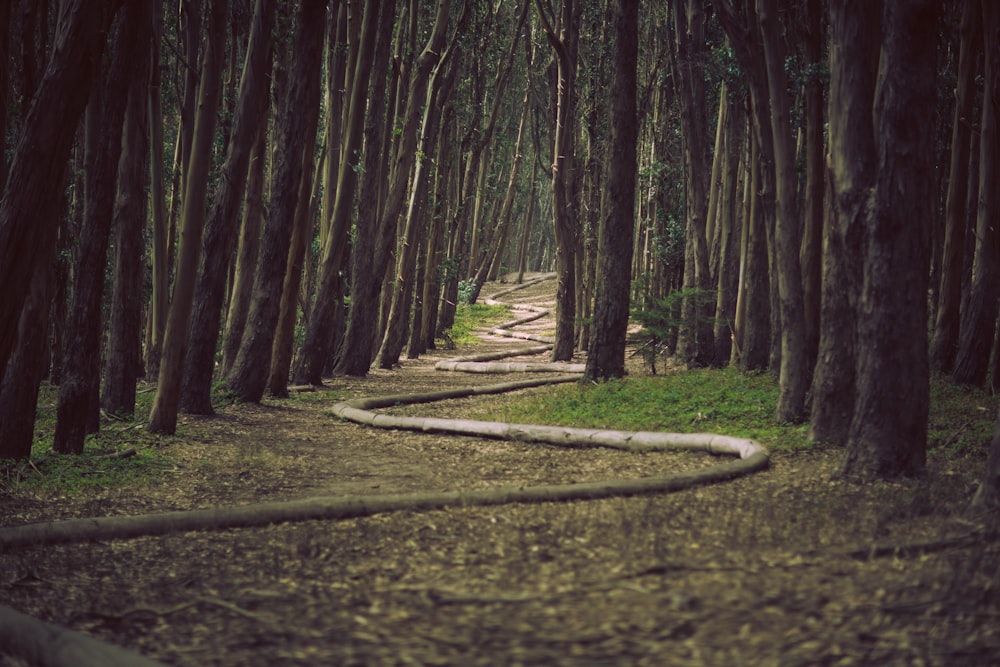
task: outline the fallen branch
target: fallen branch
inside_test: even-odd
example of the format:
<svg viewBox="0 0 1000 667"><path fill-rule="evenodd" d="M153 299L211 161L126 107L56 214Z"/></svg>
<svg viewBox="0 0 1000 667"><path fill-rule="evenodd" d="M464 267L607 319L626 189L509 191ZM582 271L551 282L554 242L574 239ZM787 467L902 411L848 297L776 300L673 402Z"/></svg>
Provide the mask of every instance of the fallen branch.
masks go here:
<svg viewBox="0 0 1000 667"><path fill-rule="evenodd" d="M164 667L160 663L113 645L102 642L86 635L27 616L9 607L0 606L0 644L6 652L24 658L31 664L46 667L77 667L81 665L100 665L104 667Z"/></svg>

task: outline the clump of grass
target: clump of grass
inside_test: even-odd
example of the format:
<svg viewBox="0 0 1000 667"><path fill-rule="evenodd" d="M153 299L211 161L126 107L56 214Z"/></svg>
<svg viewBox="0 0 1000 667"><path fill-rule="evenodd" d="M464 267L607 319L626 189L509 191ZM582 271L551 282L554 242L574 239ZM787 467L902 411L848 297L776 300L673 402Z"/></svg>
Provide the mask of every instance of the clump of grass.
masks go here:
<svg viewBox="0 0 1000 667"><path fill-rule="evenodd" d="M511 319L511 309L506 306L477 304L458 304L456 308L455 320L453 326L448 330L447 335L454 345L466 345L475 344L481 341L473 334L476 330L495 325Z"/></svg>

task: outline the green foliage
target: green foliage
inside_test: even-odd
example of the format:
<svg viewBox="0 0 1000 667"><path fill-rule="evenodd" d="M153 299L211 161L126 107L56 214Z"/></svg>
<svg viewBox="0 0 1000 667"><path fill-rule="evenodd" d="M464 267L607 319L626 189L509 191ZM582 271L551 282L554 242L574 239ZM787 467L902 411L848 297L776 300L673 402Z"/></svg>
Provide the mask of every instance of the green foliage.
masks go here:
<svg viewBox="0 0 1000 667"><path fill-rule="evenodd" d="M471 280L461 280L458 285L458 304L467 305L471 304L475 289L475 283Z"/></svg>
<svg viewBox="0 0 1000 667"><path fill-rule="evenodd" d="M514 396L501 397L481 418L520 423L541 423L574 427L677 432L683 433L704 432L751 438L771 448L786 449L806 447L806 425L775 424L773 416L778 394L776 382L771 374L747 374L731 369L700 369L675 373L659 377L628 378L595 384L579 384L561 385L547 389L544 395Z"/></svg>
<svg viewBox="0 0 1000 667"><path fill-rule="evenodd" d="M476 330L501 323L511 318L511 309L506 306L493 306L489 305L460 303L457 307L453 326L447 331L449 339L456 345L468 345L480 342L478 338L473 335Z"/></svg>
<svg viewBox="0 0 1000 667"><path fill-rule="evenodd" d="M107 437L89 439L83 455L67 455L52 453L51 444L36 447L31 459L27 461L0 460L0 492L30 492L53 493L70 496L89 491L105 490L112 487L147 486L160 479L164 470L172 465L167 456L153 445L140 433L141 429L133 429L126 438L120 430L111 437L135 450L135 455L124 457L101 456L104 452L95 451L91 446L107 441Z"/></svg>
<svg viewBox="0 0 1000 667"><path fill-rule="evenodd" d="M683 302L687 299L695 300L695 313L705 312L705 307L715 302L715 291L696 288L683 288L672 292L662 299L654 301L646 306L632 309L631 317L644 327L635 337L647 363L651 365L656 356L664 352L669 342L676 339L678 330L684 323L681 315Z"/></svg>

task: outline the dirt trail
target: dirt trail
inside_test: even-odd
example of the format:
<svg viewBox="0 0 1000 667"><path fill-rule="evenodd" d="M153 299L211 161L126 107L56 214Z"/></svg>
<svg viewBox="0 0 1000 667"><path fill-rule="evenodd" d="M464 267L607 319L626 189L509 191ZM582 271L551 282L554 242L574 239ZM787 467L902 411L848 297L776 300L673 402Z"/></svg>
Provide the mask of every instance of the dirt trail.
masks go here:
<svg viewBox="0 0 1000 667"><path fill-rule="evenodd" d="M606 665L989 665L1000 652L1000 554L994 541L973 539L867 558L872 545L908 545L976 530L961 514L980 463L974 460L915 482L861 486L829 481L839 452L819 449L773 455L771 470L732 482L669 495L580 502L402 513L336 522L317 521L259 528L31 549L0 555L0 601L34 617L82 631L171 665ZM153 488L66 498L13 496L0 499L0 526L58 517L141 513L330 494L373 494L591 480L701 465L704 457L673 453L640 455L606 450L570 450L473 438L375 430L331 418L325 410L342 399L481 384L493 379L432 370L437 361L474 350L435 351L364 379L335 378L324 391L256 405L227 406L215 419L185 417L179 437L165 442L178 464ZM497 397L482 397L420 407L421 412L460 417L485 405L503 411ZM552 285L541 284L516 295L517 300L551 300ZM473 351L482 352L524 343L490 337ZM552 324L543 320L532 324L542 333ZM20 663L0 655L0 665Z"/></svg>

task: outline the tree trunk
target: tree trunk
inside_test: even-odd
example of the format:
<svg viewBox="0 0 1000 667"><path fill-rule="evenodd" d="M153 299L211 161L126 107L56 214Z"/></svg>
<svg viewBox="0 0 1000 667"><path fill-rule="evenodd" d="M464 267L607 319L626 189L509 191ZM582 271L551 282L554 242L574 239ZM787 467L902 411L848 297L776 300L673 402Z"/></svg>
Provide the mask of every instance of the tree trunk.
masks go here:
<svg viewBox="0 0 1000 667"><path fill-rule="evenodd" d="M86 161L86 209L76 266L73 299L65 327L68 333L63 356L63 376L58 398L56 426L52 450L62 453L82 453L85 435L98 430L99 408L100 340L102 328L101 306L104 294L104 279L115 196L116 173L121 149L124 114L136 60L138 7L127 5L118 20L114 41L114 51L105 81L96 86L87 113L90 121L98 127L94 145L88 145Z"/></svg>
<svg viewBox="0 0 1000 667"><path fill-rule="evenodd" d="M866 226L862 293L858 310L857 366L855 406L842 472L847 477L889 477L920 474L924 471L929 399L927 300L931 223L933 212L933 134L926 129L932 127L935 104L935 46L938 33L938 3L934 0L899 0L885 6L879 79L874 110L878 156L874 208Z"/></svg>
<svg viewBox="0 0 1000 667"><path fill-rule="evenodd" d="M575 346L576 304L576 237L579 232L576 206L572 185L575 169L574 161L576 122L576 74L580 11L578 4L572 0L562 0L559 26L554 25L555 16L549 16L540 1L536 1L547 38L555 53L555 78L551 83L554 99L551 181L557 279L555 341L551 357L553 361L567 361L572 358Z"/></svg>
<svg viewBox="0 0 1000 667"><path fill-rule="evenodd" d="M812 375L806 343L805 319L802 272L799 260L801 237L796 204L797 178L795 172L794 147L789 116L790 108L784 71L786 51L781 34L777 0L757 0L757 10L760 23L767 69L775 166L776 206L774 249L776 257L781 330L781 362L779 376L779 394L776 417L779 422L797 422L805 416L805 399Z"/></svg>
<svg viewBox="0 0 1000 667"><path fill-rule="evenodd" d="M855 337L862 271L863 231L871 214L871 190L874 186L876 163L875 132L872 113L880 48L881 12L879 5L868 0L836 0L830 6L831 51L830 58L829 124L831 204L831 217L824 230L824 245L820 336L818 358L813 380L809 440L843 444L847 441L854 406L855 384Z"/></svg>
<svg viewBox="0 0 1000 667"><path fill-rule="evenodd" d="M151 76L149 90L150 205L151 229L151 291L146 339L145 362L146 377L153 382L158 377L163 337L169 305L168 225L166 207L165 180L163 161L163 114L161 97L160 49L162 30L162 3L153 3L153 37L149 47L151 51Z"/></svg>
<svg viewBox="0 0 1000 667"><path fill-rule="evenodd" d="M49 315L55 276L55 258L46 261L37 261L29 294L21 312L18 333L18 344L9 361L0 383L0 458L28 458L31 453L40 383L44 374L50 324ZM51 206L50 214L54 216L61 213L60 208L65 208L65 200L60 196L50 200L63 206Z"/></svg>
<svg viewBox="0 0 1000 667"><path fill-rule="evenodd" d="M393 231L379 213L380 204L379 195L381 183L385 180L380 168L384 165L380 148L383 143L385 109L387 94L386 85L392 26L395 15L393 8L389 8L380 14L373 66L370 75L369 103L364 125L364 144L370 148L365 150L354 247L351 256L351 304L341 352L334 373L361 377L367 374L374 356L374 331L377 327L381 280L375 277L384 275Z"/></svg>
<svg viewBox="0 0 1000 667"><path fill-rule="evenodd" d="M384 368L391 368L397 363L405 342L407 330L405 324L409 311L407 300L413 289L412 277L418 245L417 228L423 221L418 217L419 205L416 199L426 186L423 175L424 161L416 164L413 192L402 235L402 247L397 261L396 272L384 337L374 365ZM393 171L398 181L392 185L395 190L400 179L404 182L408 181L411 168L416 158L417 134L419 121L425 100L435 98L429 89L435 85L436 76L432 79L431 74L440 59L445 42L451 0L439 0L434 28L426 46L416 61L409 85L400 141L400 148ZM425 115L425 124L431 121ZM428 104L427 113L433 112ZM392 214L391 208L387 208L387 212Z"/></svg>
<svg viewBox="0 0 1000 667"><path fill-rule="evenodd" d="M610 161L608 165L608 214L601 228L597 274L598 278L593 320L594 324L584 377L592 379L607 379L625 376L625 345L629 315L637 166L638 121L637 112L638 2L634 0L618 0L613 7L615 44L611 90L611 108Z"/></svg>
<svg viewBox="0 0 1000 667"><path fill-rule="evenodd" d="M956 101L952 124L950 167L946 203L946 224L941 263L939 296L930 352L932 368L938 372L951 373L959 341L966 229L968 222L968 188L971 141L972 115L976 96L974 89L978 60L983 38L980 22L980 3L970 0L964 4L960 29L961 41L957 77Z"/></svg>
<svg viewBox="0 0 1000 667"><path fill-rule="evenodd" d="M707 58L705 0L675 0L673 7L677 23L675 31L676 49L676 70L680 81L678 98L681 108L681 123L683 132L686 224L684 272L684 288L689 292L682 302L682 324L679 330L676 355L686 364L697 366L709 365L713 358L712 300L706 297L714 288L709 264L708 209L709 183L711 174L709 133L706 117L709 113L705 92L705 62Z"/></svg>
<svg viewBox="0 0 1000 667"><path fill-rule="evenodd" d="M802 273L805 335L805 367L812 370L815 366L820 334L822 271L822 246L825 206L826 181L824 151L824 83L820 72L825 63L824 54L825 36L823 32L823 5L820 0L806 0L804 7L807 25L804 36L804 54L807 80L805 86L805 167L806 173L801 244L799 259Z"/></svg>
<svg viewBox="0 0 1000 667"><path fill-rule="evenodd" d="M212 0L206 47L201 67L197 114L194 120L194 132L187 166L179 249L174 284L163 344L157 388L147 428L150 432L171 434L175 432L187 346L188 331L193 307L198 265L205 219L205 205L221 88L221 78L223 70L228 0Z"/></svg>
<svg viewBox="0 0 1000 667"><path fill-rule="evenodd" d="M104 370L104 384L100 405L110 413L131 415L135 410L136 382L142 374L142 291L135 287L142 284L143 231L147 217L147 198L146 191L149 150L148 109L152 27L151 4L141 3L137 26L136 70L128 96L123 142L118 174L118 196L114 206L114 222L116 230L114 249L114 279L110 309L109 338Z"/></svg>
<svg viewBox="0 0 1000 667"><path fill-rule="evenodd" d="M336 198L334 204L329 236L325 246L316 291L316 297L304 341L292 369L292 381L297 384L321 384L325 364L330 356L334 341L331 333L336 328L335 319L343 294L343 273L347 257L347 242L358 179L356 167L363 136L366 94L374 61L379 12L376 2L365 7L348 108L345 112L344 150L338 175ZM367 213L367 209L362 209L361 214ZM378 80L372 85L381 85Z"/></svg>
<svg viewBox="0 0 1000 667"><path fill-rule="evenodd" d="M234 248L240 208L243 201L251 159L255 146L254 138L265 131L268 106L268 92L271 64L270 36L275 22L276 3L272 0L256 0L254 16L225 160L221 168L221 178L206 221L197 282L194 288L193 310L189 326L179 407L186 412L196 414L213 414L211 393L227 275ZM233 303L242 298L242 288L233 287ZM247 268L245 264L237 269L240 278L244 279Z"/></svg>
<svg viewBox="0 0 1000 667"><path fill-rule="evenodd" d="M739 169L745 141L744 133L745 115L738 112L738 105L727 96L720 102L729 106L724 127L723 142L721 160L719 191L717 198L715 227L717 231L718 259L714 325L713 366L722 367L728 364L732 356L732 343L736 335L736 316L741 240L737 214L739 190Z"/></svg>
<svg viewBox="0 0 1000 667"><path fill-rule="evenodd" d="M983 2L982 9L985 54L984 99L980 132L979 188L975 253L971 288L968 303L962 312L960 341L952 377L956 383L983 386L986 382L997 321L1000 277L1000 233L997 223L1000 207L997 185L1000 180L1000 135L997 116L1000 105L1000 48L996 41L1000 27L1000 10L994 2Z"/></svg>
<svg viewBox="0 0 1000 667"><path fill-rule="evenodd" d="M51 57L43 78L34 95L13 157L0 206L0 282L4 287L4 297L0 302L0 369L5 368L15 343L21 310L29 290L33 267L39 258L50 256L55 245L57 222L47 216L38 203L56 199L65 184L59 176L64 172L79 119L87 103L89 90L104 49L105 34L117 8L115 4L101 5L102 11L95 11L92 5L82 0L68 0L62 4Z"/></svg>
<svg viewBox="0 0 1000 667"><path fill-rule="evenodd" d="M274 168L274 182L270 204L261 242L261 251L247 323L234 365L226 380L229 389L242 401L259 402L265 391L280 305L280 300L287 262L302 170L302 158L308 131L308 113L302 112L314 97L312 92L318 85L321 70L326 0L303 0L297 12L294 39L295 48L292 73L278 126L276 143L280 148Z"/></svg>

